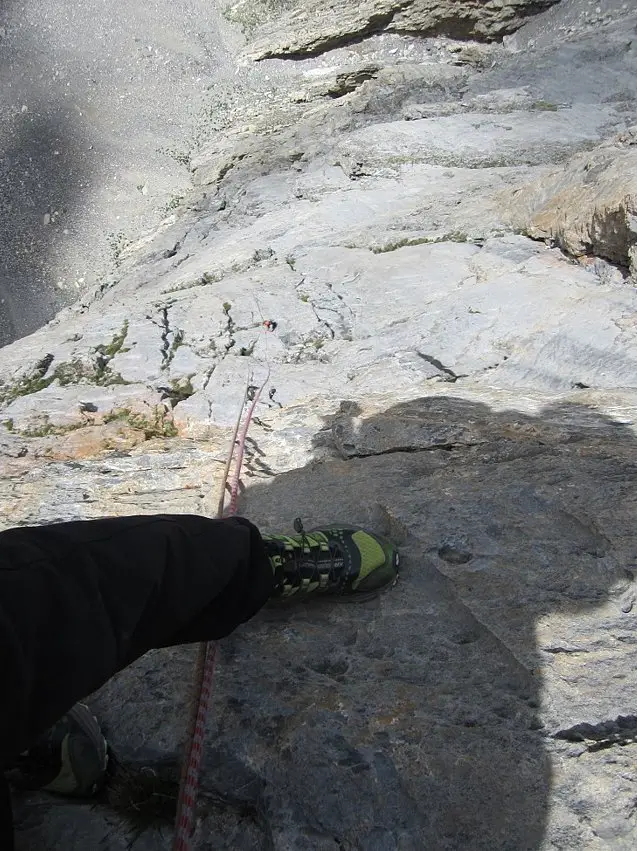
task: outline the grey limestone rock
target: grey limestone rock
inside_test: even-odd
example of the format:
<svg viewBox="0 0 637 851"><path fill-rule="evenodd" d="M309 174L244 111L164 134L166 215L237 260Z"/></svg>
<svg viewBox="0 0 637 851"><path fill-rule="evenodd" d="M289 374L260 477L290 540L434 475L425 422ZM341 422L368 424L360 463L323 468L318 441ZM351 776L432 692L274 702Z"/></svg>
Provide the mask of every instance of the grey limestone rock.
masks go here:
<svg viewBox="0 0 637 851"><path fill-rule="evenodd" d="M427 36L442 35L458 38L495 39L514 31L527 16L535 14L552 5L556 0L490 0L481 3L476 0L451 0L440 2L432 0L368 0L362 3L321 3L311 2L298 5L282 18L257 29L255 42L249 48L250 58L257 59L280 56L298 57L319 53L382 31L416 34Z"/></svg>
<svg viewBox="0 0 637 851"><path fill-rule="evenodd" d="M287 17L279 6L268 49L288 55L324 51L320 56L249 63L239 53L240 34L223 26L230 58L209 103L207 138L192 152L193 190L156 228L121 250L116 277L90 291L43 328L0 351L0 526L142 512L214 513L232 430L246 385L265 385L247 441L240 510L267 531L290 531L297 515L309 526L342 520L368 526L396 539L403 553L400 582L377 600L349 606L322 604L266 609L221 644L207 740L195 842L197 848L329 851L623 851L637 846L635 807L637 532L637 294L628 273L634 245L635 8L619 3L575 4L562 0L500 44L453 40L452 34L492 40L549 3L431 3L306 6ZM120 770L159 779L170 797L180 758L194 648L153 651L87 698L104 725ZM31 795L16 800L18 849L86 849L158 851L170 847L170 824L136 834L115 805L117 786L90 807ZM385 31L410 20L422 38ZM369 21L391 16L370 36Z"/></svg>

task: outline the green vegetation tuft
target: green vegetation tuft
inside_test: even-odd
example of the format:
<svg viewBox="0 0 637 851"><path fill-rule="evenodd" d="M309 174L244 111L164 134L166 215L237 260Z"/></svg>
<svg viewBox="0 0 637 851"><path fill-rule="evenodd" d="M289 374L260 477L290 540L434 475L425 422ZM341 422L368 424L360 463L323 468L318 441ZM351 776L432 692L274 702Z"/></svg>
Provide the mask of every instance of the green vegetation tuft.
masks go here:
<svg viewBox="0 0 637 851"><path fill-rule="evenodd" d="M182 329L178 329L174 334L172 342L170 348L170 352L173 357L178 348L183 344L185 333Z"/></svg>
<svg viewBox="0 0 637 851"><path fill-rule="evenodd" d="M113 356L121 351L127 351L123 346L127 330L127 322L120 333L116 335L109 344L97 346L96 351L98 355L95 362L88 364L76 358L69 361L59 363L53 370L48 371L54 356L48 356L38 363L30 373L22 376L12 384L3 386L0 390L0 404L7 405L20 397L35 394L45 389L56 381L63 387L83 383L87 383L101 386L124 385L130 384L120 374L110 369L108 365Z"/></svg>
<svg viewBox="0 0 637 851"><path fill-rule="evenodd" d="M11 430L23 437L30 438L38 438L55 435L56 436L61 436L81 428L86 424L82 422L78 422L66 425L55 425L51 423L48 415L44 414L39 418L39 423L24 429L19 430L15 430L13 426Z"/></svg>
<svg viewBox="0 0 637 851"><path fill-rule="evenodd" d="M178 208L185 196L181 194L172 194L169 201L165 204L163 210L164 214L167 214Z"/></svg>
<svg viewBox="0 0 637 851"><path fill-rule="evenodd" d="M559 108L558 105L553 103L542 100L538 100L531 105L531 110L544 111L548 111L557 112Z"/></svg>
<svg viewBox="0 0 637 851"><path fill-rule="evenodd" d="M158 405L153 408L149 416L127 408L116 409L104 416L104 423L116 421L125 423L134 429L143 432L146 439L175 437L178 433L173 421L168 415L164 406Z"/></svg>
<svg viewBox="0 0 637 851"><path fill-rule="evenodd" d="M5 404L9 404L17 398L21 396L30 395L48 387L54 381L55 375L47 376L48 371L54 359L53 354L47 354L34 366L30 373L22 376L12 385L4 385L0 391L0 403Z"/></svg>
<svg viewBox="0 0 637 851"><path fill-rule="evenodd" d="M169 400L172 407L192 396L195 392L192 382L194 373L188 376L170 380L170 387L166 394L166 396Z"/></svg>
<svg viewBox="0 0 637 851"><path fill-rule="evenodd" d="M465 243L471 241L468 235L461 231L453 231L440 236L430 237L426 236L418 237L405 237L396 241L388 242L378 246L373 246L371 249L374 254L379 254L394 251L404 247L409 247L424 244L436 244L444 242L448 242Z"/></svg>
<svg viewBox="0 0 637 851"><path fill-rule="evenodd" d="M119 268L121 261L121 254L131 243L131 241L124 232L120 231L121 232L112 232L107 235L107 242L111 251L113 262L116 268Z"/></svg>
<svg viewBox="0 0 637 851"><path fill-rule="evenodd" d="M118 334L115 334L109 344L101 344L96 347L96 351L105 356L111 358L121 351L129 351L129 349L123 347L123 345L128 333L128 320L124 320L122 328Z"/></svg>

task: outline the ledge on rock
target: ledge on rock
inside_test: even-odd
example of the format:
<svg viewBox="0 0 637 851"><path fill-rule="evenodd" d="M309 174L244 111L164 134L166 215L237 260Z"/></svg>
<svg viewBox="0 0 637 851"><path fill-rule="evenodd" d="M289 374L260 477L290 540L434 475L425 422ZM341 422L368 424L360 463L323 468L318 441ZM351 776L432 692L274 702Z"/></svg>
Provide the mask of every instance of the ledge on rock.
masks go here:
<svg viewBox="0 0 637 851"><path fill-rule="evenodd" d="M281 18L259 28L256 39L248 50L248 57L257 60L276 57L300 57L316 55L331 49L359 41L364 37L384 31L431 36L442 35L461 39L494 40L514 32L528 16L536 14L553 5L556 0L423 0L368 0L362 3L346 3L330 0L326 3L311 2L296 8ZM249 1L242 6L249 8Z"/></svg>

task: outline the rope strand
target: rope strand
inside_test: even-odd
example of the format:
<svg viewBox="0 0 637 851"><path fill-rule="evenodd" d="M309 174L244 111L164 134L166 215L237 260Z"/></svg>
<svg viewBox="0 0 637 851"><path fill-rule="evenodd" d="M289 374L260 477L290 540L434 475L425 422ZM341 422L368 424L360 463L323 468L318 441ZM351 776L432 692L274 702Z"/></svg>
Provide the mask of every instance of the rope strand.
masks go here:
<svg viewBox="0 0 637 851"><path fill-rule="evenodd" d="M206 723L212 692L217 652L216 642L199 643L194 671L185 753L182 768L177 806L173 851L191 851L196 811L196 804L201 764L203 755ZM245 452L245 442L256 406L270 376L269 367L266 378L253 397L240 433L242 417L249 394L250 377L246 384L246 389L235 427L222 481L217 513L217 520L223 517L226 488L236 448L237 455L231 487L229 513L232 517L236 512L241 469Z"/></svg>

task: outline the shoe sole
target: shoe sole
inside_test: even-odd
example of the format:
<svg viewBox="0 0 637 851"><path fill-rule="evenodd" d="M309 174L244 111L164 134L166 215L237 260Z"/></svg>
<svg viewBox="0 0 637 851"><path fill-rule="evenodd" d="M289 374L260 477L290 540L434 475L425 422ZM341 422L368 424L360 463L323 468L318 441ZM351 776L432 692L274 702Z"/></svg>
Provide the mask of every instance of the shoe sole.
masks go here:
<svg viewBox="0 0 637 851"><path fill-rule="evenodd" d="M99 724L96 717L92 714L88 706L82 703L77 703L71 708L67 714L71 717L88 737L93 745L101 760L101 770L105 776L109 760L108 747L108 743L103 735Z"/></svg>

